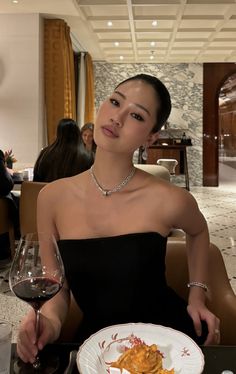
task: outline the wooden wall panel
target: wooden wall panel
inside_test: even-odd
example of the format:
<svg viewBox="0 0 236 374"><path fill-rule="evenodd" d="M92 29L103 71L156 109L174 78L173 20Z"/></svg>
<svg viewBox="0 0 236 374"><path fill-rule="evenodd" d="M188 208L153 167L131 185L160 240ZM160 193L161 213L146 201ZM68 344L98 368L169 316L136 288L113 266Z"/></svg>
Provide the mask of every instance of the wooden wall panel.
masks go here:
<svg viewBox="0 0 236 374"><path fill-rule="evenodd" d="M236 64L232 63L204 63L203 66L203 186L218 186L219 182L218 152L219 134L219 105L218 101L220 89L227 78L236 72Z"/></svg>
<svg viewBox="0 0 236 374"><path fill-rule="evenodd" d="M179 175L180 173L180 164L181 166L180 154L179 150L163 149L155 149L149 148L148 151L148 156L147 163L150 164L156 164L158 159L166 159L164 158L170 159L172 158L177 160L178 161L178 165L176 167L175 171L176 175Z"/></svg>

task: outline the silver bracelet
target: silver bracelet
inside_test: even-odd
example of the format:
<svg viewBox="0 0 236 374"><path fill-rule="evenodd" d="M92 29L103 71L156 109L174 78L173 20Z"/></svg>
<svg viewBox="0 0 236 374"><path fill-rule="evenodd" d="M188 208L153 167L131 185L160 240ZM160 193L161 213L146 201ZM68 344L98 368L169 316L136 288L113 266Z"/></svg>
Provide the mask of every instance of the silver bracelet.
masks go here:
<svg viewBox="0 0 236 374"><path fill-rule="evenodd" d="M189 282L187 285L188 288L193 287L199 287L203 289L205 290L203 291L207 292L209 289L207 285L201 282L195 281L191 281L193 282Z"/></svg>

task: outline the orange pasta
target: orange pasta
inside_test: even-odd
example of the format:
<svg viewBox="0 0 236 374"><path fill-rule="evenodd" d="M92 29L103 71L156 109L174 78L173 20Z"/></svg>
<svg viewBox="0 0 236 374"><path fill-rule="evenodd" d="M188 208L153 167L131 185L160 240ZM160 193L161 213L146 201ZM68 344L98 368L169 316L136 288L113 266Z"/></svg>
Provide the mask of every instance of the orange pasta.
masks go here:
<svg viewBox="0 0 236 374"><path fill-rule="evenodd" d="M145 344L140 344L134 347L127 350L120 356L116 362L112 363L111 367L128 370L132 374L174 374L174 370L169 370L163 369L162 364L162 356L155 344L149 346Z"/></svg>

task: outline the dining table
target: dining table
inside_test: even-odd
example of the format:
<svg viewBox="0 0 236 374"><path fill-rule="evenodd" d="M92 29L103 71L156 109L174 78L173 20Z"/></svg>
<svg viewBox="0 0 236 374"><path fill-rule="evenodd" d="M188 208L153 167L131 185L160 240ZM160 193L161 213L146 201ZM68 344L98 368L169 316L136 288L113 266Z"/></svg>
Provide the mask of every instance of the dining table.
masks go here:
<svg viewBox="0 0 236 374"><path fill-rule="evenodd" d="M224 346L221 345L217 346L204 346L200 347L204 355L205 361L205 365L202 374L236 374L236 346ZM59 365L58 369L56 373L63 374L68 364L69 360L69 355L71 350L79 350L79 344L73 343L63 343L59 344L53 344L47 345L41 353L41 360L45 360L53 355L56 355L58 359ZM16 344L12 343L11 361L11 365L10 374L14 374L14 362L17 358L16 349ZM72 374L78 374L79 372L75 364ZM196 374L194 373L187 373L190 374Z"/></svg>

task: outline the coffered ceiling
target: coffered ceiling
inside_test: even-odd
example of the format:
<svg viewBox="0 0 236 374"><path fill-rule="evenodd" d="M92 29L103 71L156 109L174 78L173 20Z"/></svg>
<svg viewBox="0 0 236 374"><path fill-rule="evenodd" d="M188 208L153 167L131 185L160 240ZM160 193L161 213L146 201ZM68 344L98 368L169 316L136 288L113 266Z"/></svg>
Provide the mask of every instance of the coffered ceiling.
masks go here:
<svg viewBox="0 0 236 374"><path fill-rule="evenodd" d="M236 62L236 0L105 0L19 0L18 4L13 4L11 0L0 0L0 13L40 13L45 17L55 17L64 18L71 28L73 43L92 55L93 60L104 60L108 62L146 63L197 62ZM111 22L110 27L107 22Z"/></svg>

